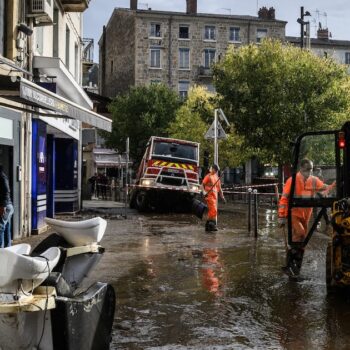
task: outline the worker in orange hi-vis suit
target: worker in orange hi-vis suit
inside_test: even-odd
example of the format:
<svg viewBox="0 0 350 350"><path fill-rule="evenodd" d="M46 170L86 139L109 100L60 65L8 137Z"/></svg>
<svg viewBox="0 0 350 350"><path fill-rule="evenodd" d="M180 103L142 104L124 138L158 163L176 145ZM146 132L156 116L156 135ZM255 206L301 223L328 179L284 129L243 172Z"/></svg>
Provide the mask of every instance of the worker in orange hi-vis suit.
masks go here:
<svg viewBox="0 0 350 350"><path fill-rule="evenodd" d="M300 170L296 175L296 180L294 192L294 197L299 198L315 198L316 193L325 195L336 186L334 181L331 185L327 185L317 177L310 174L313 172L313 162L308 159L303 159L300 164ZM308 232L308 224L312 214L312 208L293 208L291 213L292 219L292 242L303 242L305 239ZM284 227L287 221L289 197L290 195L292 181L292 177L290 177L285 184L282 195L279 201L278 210L278 227ZM289 262L287 256L287 266L284 268L285 272L297 275L300 271L304 248L300 248L299 250L291 249L288 251L289 256L293 255L293 257L297 256L298 266L294 267L288 266Z"/></svg>
<svg viewBox="0 0 350 350"><path fill-rule="evenodd" d="M214 163L210 168L209 172L204 178L202 184L202 191L205 197L208 206L208 210L207 219L205 227L206 231L217 231L217 214L218 192L225 203L226 201L224 195L222 191L220 178L218 176L219 167Z"/></svg>

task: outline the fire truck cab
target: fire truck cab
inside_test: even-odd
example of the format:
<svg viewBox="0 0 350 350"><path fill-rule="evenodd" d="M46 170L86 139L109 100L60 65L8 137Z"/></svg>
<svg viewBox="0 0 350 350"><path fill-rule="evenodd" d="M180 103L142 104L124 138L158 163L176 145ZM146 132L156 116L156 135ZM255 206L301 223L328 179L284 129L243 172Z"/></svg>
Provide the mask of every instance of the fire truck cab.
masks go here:
<svg viewBox="0 0 350 350"><path fill-rule="evenodd" d="M185 209L190 207L193 197L200 193L199 172L199 143L183 140L152 136L147 143L146 149L137 173L136 182L131 191L130 202L130 207L143 211L154 209L174 209L178 207Z"/></svg>

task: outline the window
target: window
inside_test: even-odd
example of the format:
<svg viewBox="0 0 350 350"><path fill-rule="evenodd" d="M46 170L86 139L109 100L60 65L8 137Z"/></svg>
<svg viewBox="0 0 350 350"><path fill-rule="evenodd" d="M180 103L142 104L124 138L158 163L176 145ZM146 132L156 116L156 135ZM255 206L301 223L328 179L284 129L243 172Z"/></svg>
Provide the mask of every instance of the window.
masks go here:
<svg viewBox="0 0 350 350"><path fill-rule="evenodd" d="M267 29L257 29L257 37L256 41L257 43L261 43L264 38L267 37Z"/></svg>
<svg viewBox="0 0 350 350"><path fill-rule="evenodd" d="M179 38L182 39L189 39L189 26L180 25L179 28Z"/></svg>
<svg viewBox="0 0 350 350"><path fill-rule="evenodd" d="M215 93L216 91L216 90L213 84L206 84L205 86L208 92Z"/></svg>
<svg viewBox="0 0 350 350"><path fill-rule="evenodd" d="M179 81L179 94L181 99L186 99L188 95L189 85L189 81Z"/></svg>
<svg viewBox="0 0 350 350"><path fill-rule="evenodd" d="M348 64L349 66L350 62L350 52L346 52L345 55L345 64Z"/></svg>
<svg viewBox="0 0 350 350"><path fill-rule="evenodd" d="M43 55L44 45L44 32L43 27L36 27L35 30L35 50L37 54L42 55Z"/></svg>
<svg viewBox="0 0 350 350"><path fill-rule="evenodd" d="M5 54L5 40L6 36L5 33L6 23L5 4L5 0L0 0L0 54L3 55Z"/></svg>
<svg viewBox="0 0 350 350"><path fill-rule="evenodd" d="M204 67L206 68L210 68L213 62L215 62L216 50L214 49L205 49L204 52Z"/></svg>
<svg viewBox="0 0 350 350"><path fill-rule="evenodd" d="M160 58L160 49L158 48L154 48L150 50L150 67L155 68L159 68L161 67Z"/></svg>
<svg viewBox="0 0 350 350"><path fill-rule="evenodd" d="M54 8L53 19L54 19L53 30L53 57L59 57L59 12L57 8Z"/></svg>
<svg viewBox="0 0 350 350"><path fill-rule="evenodd" d="M230 41L239 42L240 40L240 28L238 27L231 27L230 30L230 35L229 39Z"/></svg>
<svg viewBox="0 0 350 350"><path fill-rule="evenodd" d="M161 37L161 25L157 23L151 23L151 27L150 34L151 37L157 37L157 38Z"/></svg>
<svg viewBox="0 0 350 350"><path fill-rule="evenodd" d="M69 69L69 64L70 64L69 60L70 56L70 31L67 25L66 28L66 42L65 49L66 47L65 54L65 63L67 68Z"/></svg>
<svg viewBox="0 0 350 350"><path fill-rule="evenodd" d="M215 26L205 26L205 37L204 35L205 40L216 40L216 30Z"/></svg>
<svg viewBox="0 0 350 350"><path fill-rule="evenodd" d="M190 49L186 48L180 48L179 51L179 69L189 69L190 67Z"/></svg>

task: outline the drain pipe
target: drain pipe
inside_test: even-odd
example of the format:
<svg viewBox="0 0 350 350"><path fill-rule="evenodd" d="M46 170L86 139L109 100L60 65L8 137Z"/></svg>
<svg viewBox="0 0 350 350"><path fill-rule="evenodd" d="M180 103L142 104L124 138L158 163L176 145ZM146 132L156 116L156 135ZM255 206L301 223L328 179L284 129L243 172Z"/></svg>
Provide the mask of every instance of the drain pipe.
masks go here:
<svg viewBox="0 0 350 350"><path fill-rule="evenodd" d="M250 44L250 34L251 22L249 19L248 24L248 33L247 37L248 45Z"/></svg>
<svg viewBox="0 0 350 350"><path fill-rule="evenodd" d="M168 84L171 89L172 87L172 71L171 67L172 49L172 23L173 17L172 14L169 18L169 23L168 28L169 32L168 41L168 79Z"/></svg>

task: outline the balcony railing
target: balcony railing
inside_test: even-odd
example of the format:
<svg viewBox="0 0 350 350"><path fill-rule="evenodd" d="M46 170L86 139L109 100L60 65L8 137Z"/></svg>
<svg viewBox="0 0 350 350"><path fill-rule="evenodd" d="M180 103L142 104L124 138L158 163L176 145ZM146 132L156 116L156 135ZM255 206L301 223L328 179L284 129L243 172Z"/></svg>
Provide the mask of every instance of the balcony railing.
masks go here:
<svg viewBox="0 0 350 350"><path fill-rule="evenodd" d="M208 68L203 66L199 66L198 69L198 77L201 78L212 78L213 74L213 73L211 68Z"/></svg>
<svg viewBox="0 0 350 350"><path fill-rule="evenodd" d="M90 1L91 0L61 0L61 3L63 8L65 12L83 12L88 8Z"/></svg>

